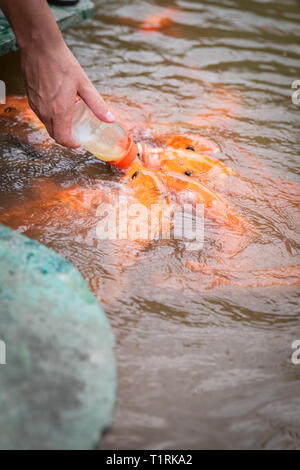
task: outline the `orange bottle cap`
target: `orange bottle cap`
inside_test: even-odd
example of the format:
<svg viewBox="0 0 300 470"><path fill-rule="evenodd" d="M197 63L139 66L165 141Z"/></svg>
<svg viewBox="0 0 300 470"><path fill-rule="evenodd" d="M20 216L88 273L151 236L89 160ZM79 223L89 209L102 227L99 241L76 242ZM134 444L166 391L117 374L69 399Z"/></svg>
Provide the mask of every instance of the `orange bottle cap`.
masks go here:
<svg viewBox="0 0 300 470"><path fill-rule="evenodd" d="M129 167L136 158L139 152L137 145L134 142L131 136L129 136L128 139L128 147L125 156L117 162L110 162L113 164L117 167L120 168L125 169L129 168Z"/></svg>

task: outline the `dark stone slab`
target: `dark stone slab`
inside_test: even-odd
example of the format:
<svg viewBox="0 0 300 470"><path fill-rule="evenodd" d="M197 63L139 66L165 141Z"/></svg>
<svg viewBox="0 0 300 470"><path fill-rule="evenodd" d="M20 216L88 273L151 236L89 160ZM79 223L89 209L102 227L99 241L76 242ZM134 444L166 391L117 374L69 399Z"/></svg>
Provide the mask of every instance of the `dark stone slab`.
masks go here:
<svg viewBox="0 0 300 470"><path fill-rule="evenodd" d="M88 0L82 0L75 6L63 7L55 6L51 6L51 9L61 31L62 30L80 23L84 20L93 16L94 12L94 6L92 2ZM18 48L14 34L9 24L1 10L0 11L0 56Z"/></svg>

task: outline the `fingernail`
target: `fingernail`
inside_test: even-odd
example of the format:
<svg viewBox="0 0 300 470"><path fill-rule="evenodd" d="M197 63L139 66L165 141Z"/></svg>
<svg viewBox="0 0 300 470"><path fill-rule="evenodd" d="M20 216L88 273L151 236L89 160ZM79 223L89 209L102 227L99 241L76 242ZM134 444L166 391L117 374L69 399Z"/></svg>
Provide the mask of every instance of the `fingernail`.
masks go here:
<svg viewBox="0 0 300 470"><path fill-rule="evenodd" d="M107 119L111 120L112 121L116 120L115 119L115 116L109 111L107 111L106 115Z"/></svg>

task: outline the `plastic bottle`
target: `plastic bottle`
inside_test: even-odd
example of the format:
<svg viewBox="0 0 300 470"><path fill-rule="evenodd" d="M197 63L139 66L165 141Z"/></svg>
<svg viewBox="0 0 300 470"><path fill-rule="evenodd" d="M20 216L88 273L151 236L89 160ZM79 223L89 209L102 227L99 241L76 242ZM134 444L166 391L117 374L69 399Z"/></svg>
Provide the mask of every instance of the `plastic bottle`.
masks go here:
<svg viewBox="0 0 300 470"><path fill-rule="evenodd" d="M99 120L81 99L76 104L72 124L72 133L74 138L86 149L99 159L113 164L121 168L128 168L137 156L140 150L133 140L120 125L116 123L106 123Z"/></svg>

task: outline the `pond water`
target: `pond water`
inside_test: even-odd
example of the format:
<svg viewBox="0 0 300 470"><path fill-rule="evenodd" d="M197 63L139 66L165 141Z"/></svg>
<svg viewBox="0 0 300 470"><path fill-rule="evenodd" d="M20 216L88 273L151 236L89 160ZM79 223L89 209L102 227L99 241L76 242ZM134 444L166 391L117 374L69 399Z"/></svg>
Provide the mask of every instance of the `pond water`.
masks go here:
<svg viewBox="0 0 300 470"><path fill-rule="evenodd" d="M105 449L300 448L300 366L292 362L292 342L300 340L299 289L290 267L282 278L278 270L271 276L273 285L257 286L258 271L299 265L300 218L299 155L300 106L292 103L292 82L300 77L300 4L297 0L240 2L236 0L214 1L138 1L104 0L97 3L95 18L65 32L66 41L100 92L106 94L110 104L133 116L132 132L141 140L150 141L150 130L158 141L162 136L190 132L204 136L219 147L217 158L238 172L224 188L210 182L255 229L246 247L230 258L218 246L225 236L221 225L205 220L205 237L203 251L188 253L180 241L156 242L134 252L135 261L119 269L116 260L128 255L118 251L117 243L97 243L92 235L96 222L95 213L76 214L59 202L47 211L39 209L39 201L50 199L55 186L97 185L102 191L112 193L123 184L119 173L84 153L73 152L56 146L38 147L38 155L6 134L7 129L12 134L14 120L0 119L1 174L0 187L0 220L59 252L77 266L104 305L116 337L119 381L118 399L113 426L105 435L101 447ZM10 72L9 92L22 93L17 53L0 60ZM33 147L38 141L37 132L15 123L18 139L26 136ZM157 14L171 19L162 21L157 31L150 31L144 19ZM191 272L185 265L190 258L215 270ZM18 207L17 215L4 218ZM298 280L300 269L294 268Z"/></svg>

